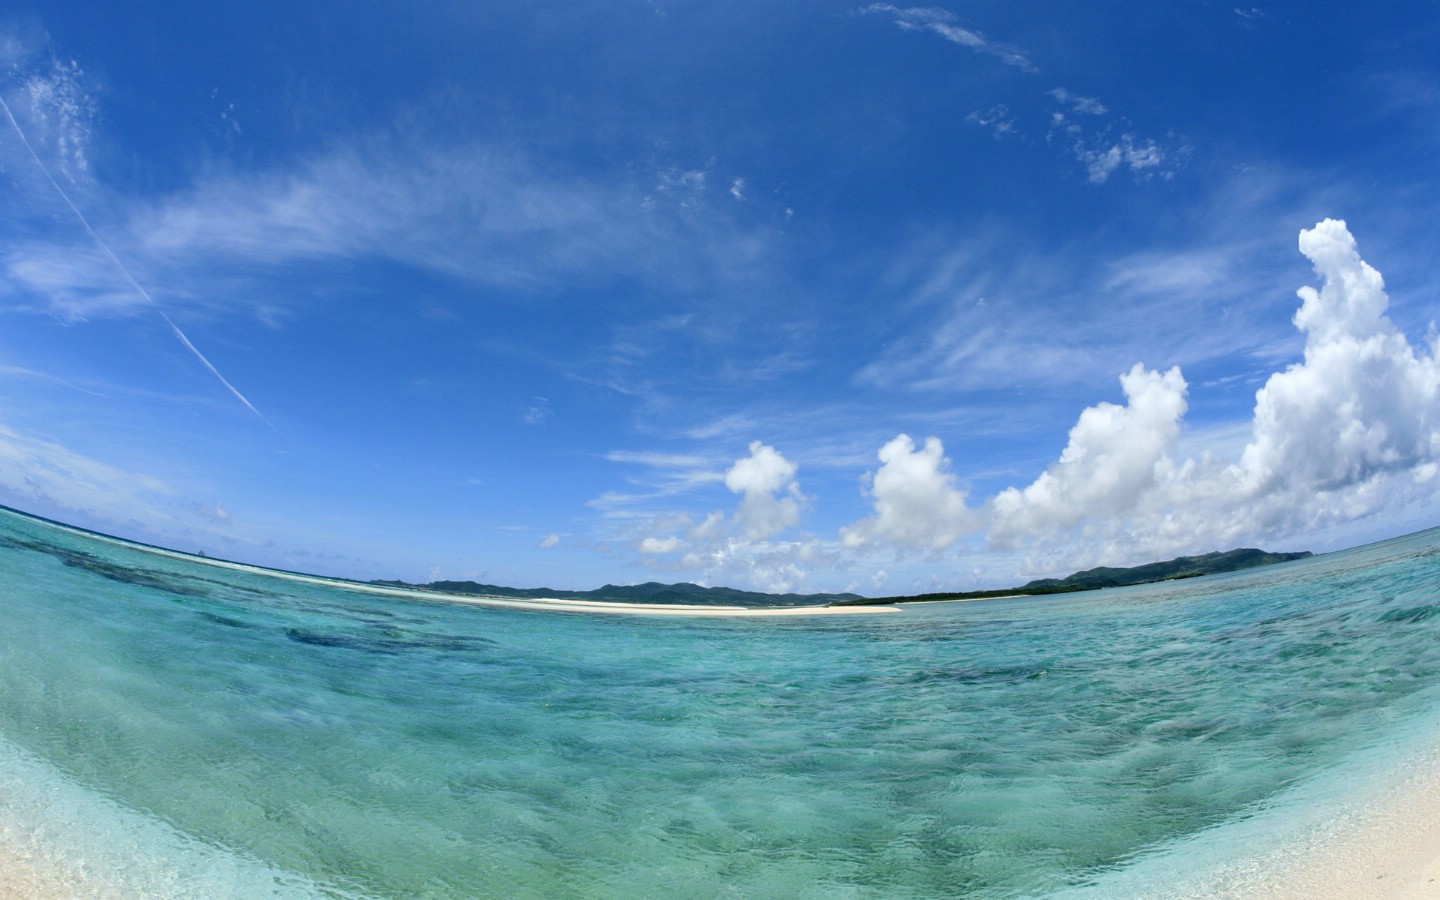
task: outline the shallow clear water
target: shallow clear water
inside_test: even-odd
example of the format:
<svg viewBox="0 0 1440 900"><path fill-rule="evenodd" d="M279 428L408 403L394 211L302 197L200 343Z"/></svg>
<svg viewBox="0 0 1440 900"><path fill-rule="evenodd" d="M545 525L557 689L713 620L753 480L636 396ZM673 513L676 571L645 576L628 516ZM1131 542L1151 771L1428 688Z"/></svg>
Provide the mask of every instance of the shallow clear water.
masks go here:
<svg viewBox="0 0 1440 900"><path fill-rule="evenodd" d="M197 851L228 859L221 884L236 897L319 893L393 897L580 896L1011 897L1102 886L1190 835L1215 834L1440 710L1440 531L1246 573L1065 597L906 607L900 614L813 619L662 619L488 609L394 599L170 558L0 511L0 768L37 765L101 803L85 815L145 820L165 829L171 850L130 861L129 883L155 885Z"/></svg>

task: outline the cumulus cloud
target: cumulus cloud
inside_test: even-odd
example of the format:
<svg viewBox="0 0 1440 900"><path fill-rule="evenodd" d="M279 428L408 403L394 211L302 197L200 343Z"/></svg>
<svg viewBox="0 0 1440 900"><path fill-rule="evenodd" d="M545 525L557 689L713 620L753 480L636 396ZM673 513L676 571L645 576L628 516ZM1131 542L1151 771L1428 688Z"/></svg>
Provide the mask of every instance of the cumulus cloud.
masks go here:
<svg viewBox="0 0 1440 900"><path fill-rule="evenodd" d="M875 508L875 515L842 530L842 544L850 549L885 543L904 550L942 551L976 529L980 522L978 512L967 506L967 494L957 486L941 441L935 437L928 437L920 450L908 435L901 434L883 446L877 456L883 465L873 474L870 492Z"/></svg>
<svg viewBox="0 0 1440 900"><path fill-rule="evenodd" d="M1092 560L1123 561L1238 542L1303 538L1380 513L1433 506L1440 465L1440 371L1435 342L1418 350L1385 315L1389 303L1380 274L1360 257L1354 240L1343 220L1326 220L1300 233L1299 250L1311 261L1322 285L1298 290L1302 304L1293 321L1306 336L1304 359L1271 376L1257 393L1249 440L1237 459L1172 458L1186 408L1186 385L1177 368L1162 375L1138 365L1122 378L1128 405L1101 404L1083 411L1060 460L1027 487L1006 489L993 499L989 538L992 548L1021 547L1040 552L1067 544Z"/></svg>
<svg viewBox="0 0 1440 900"><path fill-rule="evenodd" d="M1301 234L1300 247L1324 282L1320 290L1307 286L1298 291L1302 304L1293 321L1306 336L1304 360L1271 377L1257 395L1252 439L1238 465L1244 489L1255 496L1275 491L1335 493L1406 470L1426 471L1440 459L1440 372L1434 346L1418 352L1385 315L1389 302L1380 273L1360 258L1354 239L1342 221L1327 220Z"/></svg>
<svg viewBox="0 0 1440 900"><path fill-rule="evenodd" d="M544 550L551 549L559 545L561 541L560 534L552 532L548 534L537 543L537 548Z"/></svg>
<svg viewBox="0 0 1440 900"><path fill-rule="evenodd" d="M734 520L750 540L768 538L798 523L803 495L795 478L797 466L774 449L756 440L749 445L750 456L737 461L725 475L725 485L733 492L743 495Z"/></svg>
<svg viewBox="0 0 1440 900"><path fill-rule="evenodd" d="M775 541L782 532L798 524L808 501L796 479L798 466L774 448L757 440L748 445L748 455L735 461L725 472L722 482L741 499L732 514L714 510L698 523L691 515L659 516L638 525L634 545L648 565L675 571L700 571L708 577L748 584L774 591L789 591L803 581L805 560L813 557L814 541Z"/></svg>
<svg viewBox="0 0 1440 900"><path fill-rule="evenodd" d="M1303 358L1271 376L1256 393L1252 421L1219 428L1216 441L1185 434L1191 388L1178 366L1162 370L1137 363L1119 378L1124 402L1098 402L1080 412L1057 459L1029 483L1008 487L982 502L970 498L937 436L918 442L903 433L882 446L865 490L872 512L838 531L837 539L781 540L780 534L797 526L808 502L796 480L798 467L772 447L758 441L724 473L724 485L741 498L734 513L713 512L699 522L686 515L649 523L634 539L649 565L772 590L797 589L811 572L867 565L878 571L886 558L916 556L965 564L963 568L1001 579L1019 572L1057 574L1095 564L1124 565L1238 545L1323 548L1376 533L1365 520L1421 524L1434 520L1440 479L1440 337L1432 333L1425 346L1414 345L1386 315L1389 301L1380 274L1363 260L1344 221L1326 220L1300 234L1299 249L1313 264L1320 285L1301 288L1294 323L1306 338Z"/></svg>
<svg viewBox="0 0 1440 900"><path fill-rule="evenodd" d="M648 536L641 540L639 547L640 553L660 555L675 552L683 548L684 544L678 537L672 535L664 538Z"/></svg>
<svg viewBox="0 0 1440 900"><path fill-rule="evenodd" d="M1175 468L1169 454L1179 436L1181 419L1187 408L1187 385L1178 367L1163 373L1148 370L1138 363L1120 379L1127 402L1125 406L1104 402L1084 410L1071 430L1068 443L1058 460L1025 489L1009 488L994 497L990 541L1005 547L1016 539L1033 533L1069 529L1086 518L1122 514L1133 510L1144 492L1167 480Z"/></svg>

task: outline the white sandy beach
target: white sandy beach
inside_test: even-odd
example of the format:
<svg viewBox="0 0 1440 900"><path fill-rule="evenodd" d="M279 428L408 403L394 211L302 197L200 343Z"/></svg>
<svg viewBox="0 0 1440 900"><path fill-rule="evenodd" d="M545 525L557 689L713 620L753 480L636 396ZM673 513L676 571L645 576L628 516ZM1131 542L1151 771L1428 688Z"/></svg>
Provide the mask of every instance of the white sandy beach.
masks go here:
<svg viewBox="0 0 1440 900"><path fill-rule="evenodd" d="M52 522L51 526L82 536L137 550L154 555L213 567L264 575L294 582L330 586L370 594L431 602L444 602L487 607L559 612L654 616L716 617L785 617L871 614L901 612L901 607L887 605L853 606L749 607L721 605L648 604L556 598L514 598L450 593L316 576L193 555L150 545L141 544Z"/></svg>
<svg viewBox="0 0 1440 900"><path fill-rule="evenodd" d="M1277 864L1265 879L1264 890L1256 895L1274 900L1313 900L1317 898L1344 898L1348 900L1416 900L1440 897L1440 745L1422 755L1372 802L1341 817L1307 850Z"/></svg>

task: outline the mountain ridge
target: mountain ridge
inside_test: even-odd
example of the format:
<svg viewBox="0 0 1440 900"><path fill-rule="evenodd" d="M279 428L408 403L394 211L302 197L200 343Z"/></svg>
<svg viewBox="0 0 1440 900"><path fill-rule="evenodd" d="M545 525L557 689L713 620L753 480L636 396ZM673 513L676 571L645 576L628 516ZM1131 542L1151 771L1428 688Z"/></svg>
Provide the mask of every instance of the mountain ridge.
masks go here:
<svg viewBox="0 0 1440 900"><path fill-rule="evenodd" d="M730 606L765 606L866 605L1053 594L1158 582L1240 570L1312 557L1309 551L1279 553L1250 548L1238 548L1127 567L1099 567L1083 570L1061 579L1037 579L1018 587L964 592L946 592L869 598L853 593L767 593L723 587L708 587L689 582L667 584L653 581L634 585L607 584L591 591L570 591L545 588L516 588L470 581L441 580L419 585L391 579L372 583L400 586L454 594L523 599L551 598L606 602Z"/></svg>

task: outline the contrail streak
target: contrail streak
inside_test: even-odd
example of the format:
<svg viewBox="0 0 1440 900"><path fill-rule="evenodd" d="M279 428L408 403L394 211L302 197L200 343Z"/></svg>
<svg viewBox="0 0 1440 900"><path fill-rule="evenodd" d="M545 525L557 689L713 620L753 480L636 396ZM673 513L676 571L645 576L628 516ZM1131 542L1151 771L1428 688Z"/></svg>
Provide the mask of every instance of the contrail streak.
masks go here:
<svg viewBox="0 0 1440 900"><path fill-rule="evenodd" d="M0 95L0 107L26 150L57 193L65 202L93 240L104 252L134 290L153 307L178 339L231 394L265 423L274 427L242 393L232 385L160 307L149 293L134 277L110 247L93 228L81 211L56 180L31 145L4 98Z"/></svg>

